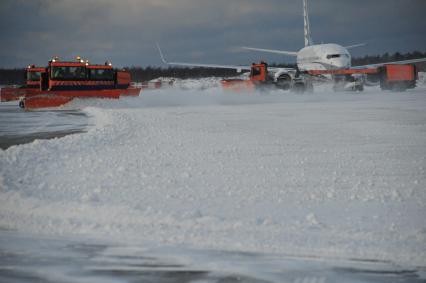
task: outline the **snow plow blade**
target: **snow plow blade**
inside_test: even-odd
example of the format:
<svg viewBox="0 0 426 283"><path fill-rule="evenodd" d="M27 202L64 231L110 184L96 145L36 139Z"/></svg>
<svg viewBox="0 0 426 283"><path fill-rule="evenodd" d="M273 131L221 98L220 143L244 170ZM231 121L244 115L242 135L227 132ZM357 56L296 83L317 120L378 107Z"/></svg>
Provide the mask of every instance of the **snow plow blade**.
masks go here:
<svg viewBox="0 0 426 283"><path fill-rule="evenodd" d="M20 100L21 98L26 96L28 94L35 94L40 92L41 91L37 88L1 88L0 93L0 100L1 102L14 101Z"/></svg>
<svg viewBox="0 0 426 283"><path fill-rule="evenodd" d="M139 96L139 94L142 89L143 88L132 87L131 88L123 89L120 90L120 96Z"/></svg>
<svg viewBox="0 0 426 283"><path fill-rule="evenodd" d="M22 108L29 110L43 108L58 107L63 105L69 102L74 98L72 97L63 96L51 94L40 94L38 95L32 96L24 98L20 100L19 105Z"/></svg>
<svg viewBox="0 0 426 283"><path fill-rule="evenodd" d="M138 96L141 89L139 88L129 88L127 89L113 89L107 90L85 91L65 91L45 92L41 94L27 94L20 102L20 107L29 110L44 108L60 107L70 102L75 98L84 98L82 99L91 98L117 99L121 96Z"/></svg>
<svg viewBox="0 0 426 283"><path fill-rule="evenodd" d="M231 79L229 80L222 80L221 83L222 87L226 90L237 92L254 91L255 89L255 84L251 80Z"/></svg>
<svg viewBox="0 0 426 283"><path fill-rule="evenodd" d="M20 102L20 107L28 110L42 108L60 107L71 101L75 98L94 98L119 99L120 95L127 96L136 96L139 94L140 88L130 88L128 89L114 89L108 90L86 91L67 91L45 92L41 94L29 95L28 93Z"/></svg>

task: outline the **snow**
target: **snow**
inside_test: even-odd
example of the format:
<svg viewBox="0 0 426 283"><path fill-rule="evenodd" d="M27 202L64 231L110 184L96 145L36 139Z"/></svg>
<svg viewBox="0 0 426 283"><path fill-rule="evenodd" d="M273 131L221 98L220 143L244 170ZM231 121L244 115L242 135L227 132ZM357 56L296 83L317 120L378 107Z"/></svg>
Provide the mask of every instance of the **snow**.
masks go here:
<svg viewBox="0 0 426 283"><path fill-rule="evenodd" d="M426 87L402 93L384 92L369 87L365 93L333 93L324 86L314 94L299 95L277 91L266 93L235 94L224 92L209 80L203 81L182 81L179 87L142 92L140 97L115 100L82 100L74 102L65 108L81 108L90 118L87 132L50 140L39 140L0 151L0 228L44 235L86 236L103 239L151 245L268 253L340 259L381 260L411 267L426 266Z"/></svg>

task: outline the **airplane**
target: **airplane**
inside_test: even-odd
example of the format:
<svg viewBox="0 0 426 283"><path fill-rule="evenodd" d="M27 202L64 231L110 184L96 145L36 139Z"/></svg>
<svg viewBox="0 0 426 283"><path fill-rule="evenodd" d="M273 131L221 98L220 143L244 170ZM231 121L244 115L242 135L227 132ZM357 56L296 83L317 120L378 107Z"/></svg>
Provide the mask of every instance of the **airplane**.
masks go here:
<svg viewBox="0 0 426 283"><path fill-rule="evenodd" d="M304 22L304 39L305 47L298 52L268 49L248 47L242 47L243 49L262 52L279 54L291 56L295 56L297 59L297 66L299 71L345 69L351 67L351 56L348 49L363 46L366 44L358 44L344 47L338 44L331 43L325 44L314 44L311 36L310 23L308 9L307 0L303 0Z"/></svg>
<svg viewBox="0 0 426 283"><path fill-rule="evenodd" d="M310 24L307 0L303 0L304 32L304 41L305 45L300 51L290 51L248 47L245 46L240 48L247 50L278 54L296 57L297 64L297 68L268 68L273 80L284 90L290 89L295 80L302 80L308 89L312 89L312 83L313 77L324 79L330 78L327 74L315 75L305 75L311 71L326 71L356 69L371 68L381 66L385 64L411 64L426 61L426 58L389 62L384 63L359 66L351 66L351 55L348 49L364 46L364 43L345 46L333 43L321 44L314 44L311 35ZM157 42L157 47L159 51L161 59L165 64L172 65L196 67L217 68L234 69L239 72L243 71L249 71L251 66L222 65L212 64L185 63L183 62L167 62ZM349 78L352 89L361 90L363 89L364 76L358 76L354 75ZM330 77L336 82L342 82L342 76L336 76L334 75ZM344 75L343 80L348 79L348 75Z"/></svg>

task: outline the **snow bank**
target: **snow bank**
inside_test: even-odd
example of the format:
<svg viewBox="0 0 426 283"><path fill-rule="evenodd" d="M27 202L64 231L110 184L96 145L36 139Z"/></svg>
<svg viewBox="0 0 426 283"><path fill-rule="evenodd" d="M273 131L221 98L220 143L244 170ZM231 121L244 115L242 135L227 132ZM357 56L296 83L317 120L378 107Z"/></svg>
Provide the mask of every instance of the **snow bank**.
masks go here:
<svg viewBox="0 0 426 283"><path fill-rule="evenodd" d="M117 101L99 100L74 102L73 107L82 107L90 117L92 126L85 133L13 147L0 152L0 228L52 235L86 235L117 240L177 246L182 245L199 248L251 251L339 258L386 260L409 266L425 266L426 262L426 173L426 91L419 90L402 93L384 93L371 90L361 94L320 92L312 95L296 95L283 93L239 95L223 93L218 87L202 91L193 88L187 91L175 89L159 90L143 93L137 98L128 98Z"/></svg>

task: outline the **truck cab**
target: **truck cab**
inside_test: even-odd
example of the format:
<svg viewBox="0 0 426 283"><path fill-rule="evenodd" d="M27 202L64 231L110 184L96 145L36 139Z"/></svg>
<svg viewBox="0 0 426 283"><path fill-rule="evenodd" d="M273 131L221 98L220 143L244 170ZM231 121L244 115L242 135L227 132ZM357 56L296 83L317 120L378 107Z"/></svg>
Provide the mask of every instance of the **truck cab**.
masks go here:
<svg viewBox="0 0 426 283"><path fill-rule="evenodd" d="M46 72L46 68L42 67L37 67L34 65L29 65L26 70L26 86L24 87L31 88L39 88L40 86L40 79L42 75L42 74Z"/></svg>
<svg viewBox="0 0 426 283"><path fill-rule="evenodd" d="M263 62L262 62L258 64L253 63L251 67L250 76L250 80L254 82L260 82L258 83L266 82L268 79L268 67L267 63Z"/></svg>
<svg viewBox="0 0 426 283"><path fill-rule="evenodd" d="M114 70L112 66L108 61L103 65L92 65L87 61L81 60L78 56L76 61L61 61L57 58L52 59L49 63L46 74L42 78L42 90L70 91L89 90L103 90L121 88L128 88L130 84L130 74L125 78L123 80L123 72Z"/></svg>

